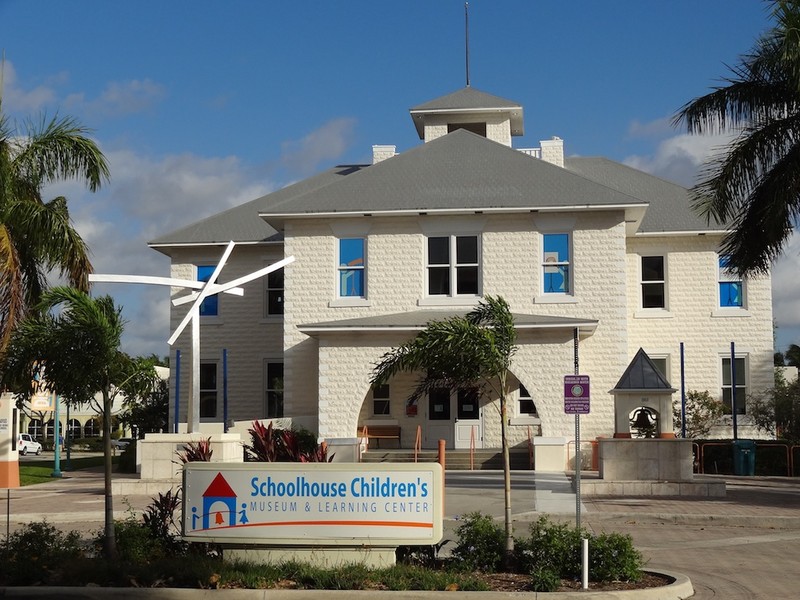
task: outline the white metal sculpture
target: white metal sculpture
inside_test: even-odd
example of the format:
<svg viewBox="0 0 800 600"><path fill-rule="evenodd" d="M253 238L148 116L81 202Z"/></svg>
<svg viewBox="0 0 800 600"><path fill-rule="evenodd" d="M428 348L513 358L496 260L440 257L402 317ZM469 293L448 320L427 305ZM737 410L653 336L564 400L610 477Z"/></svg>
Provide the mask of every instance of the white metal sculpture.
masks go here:
<svg viewBox="0 0 800 600"><path fill-rule="evenodd" d="M199 402L200 383L199 379L200 365L200 341L199 328L200 306L206 297L220 293L225 293L241 296L245 293L240 286L267 275L295 261L293 255L257 271L223 284L218 284L217 280L236 243L231 241L226 248L213 273L206 282L173 278L127 275L101 274L93 274L89 276L89 282L106 283L135 283L187 288L193 291L172 301L174 307L192 302L191 306L182 320L168 340L168 345L173 345L184 331L187 325L191 322L191 389L188 401L187 420L187 431L191 433L199 430L200 419Z"/></svg>

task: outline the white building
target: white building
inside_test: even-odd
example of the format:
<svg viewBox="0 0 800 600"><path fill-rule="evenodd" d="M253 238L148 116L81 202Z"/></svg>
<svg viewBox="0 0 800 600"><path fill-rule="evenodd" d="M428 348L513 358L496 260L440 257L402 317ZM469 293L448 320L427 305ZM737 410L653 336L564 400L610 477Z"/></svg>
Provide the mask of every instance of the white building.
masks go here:
<svg viewBox="0 0 800 600"><path fill-rule="evenodd" d="M773 385L773 354L770 277L741 281L729 276L718 250L724 231L692 214L685 188L603 158L565 157L562 139L548 139L535 149L513 149L512 138L523 135L523 106L468 87L411 109L411 118L423 144L397 155L393 146L374 146L373 165L343 165L151 241L151 247L171 257L171 277L203 279L211 273L229 239L238 243L219 281L229 281L292 254L296 259L285 271L246 285L244 297L221 296L207 300L201 319L200 422L210 430L221 426L224 396L230 421L285 417L327 438L355 437L358 425L399 425L402 447L412 447L419 425L424 447L444 438L452 448L466 445L472 432L477 447L500 447L499 422L493 397L476 400L466 391L448 390L408 407L406 400L415 377L399 376L382 389L369 389L372 368L384 353L408 339L433 319L468 312L485 294L504 296L516 316L519 348L512 366L518 385L511 412L509 434L513 444L524 444L529 435L572 436L575 420L564 412L564 375L574 373L573 333L578 330L580 373L591 376L592 412L581 420L585 438L615 434L613 389L641 347L675 389L681 387L679 344L684 343L686 390L707 390L729 403L734 388L739 412L746 413L745 394ZM172 350L182 350L179 421L185 421L190 371L190 338L185 333ZM735 343L736 383L730 385L731 342ZM186 307L172 307L172 327L182 319ZM223 392L222 350L227 350L227 386Z"/></svg>

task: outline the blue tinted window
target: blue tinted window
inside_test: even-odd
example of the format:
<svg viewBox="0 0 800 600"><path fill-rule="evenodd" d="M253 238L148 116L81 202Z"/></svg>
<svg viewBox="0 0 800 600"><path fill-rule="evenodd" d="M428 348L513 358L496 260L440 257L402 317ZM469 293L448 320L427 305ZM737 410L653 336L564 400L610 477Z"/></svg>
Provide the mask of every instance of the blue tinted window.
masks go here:
<svg viewBox="0 0 800 600"><path fill-rule="evenodd" d="M570 293L570 263L569 249L570 245L569 234L543 234L543 257L544 293Z"/></svg>
<svg viewBox="0 0 800 600"><path fill-rule="evenodd" d="M339 239L339 296L344 297L364 297L365 279L365 240L361 238Z"/></svg>
<svg viewBox="0 0 800 600"><path fill-rule="evenodd" d="M218 315L218 295L213 295L204 299L200 307L200 316L214 316ZM198 281L208 281L216 268L215 266L197 266L197 277Z"/></svg>
<svg viewBox="0 0 800 600"><path fill-rule="evenodd" d="M719 305L724 308L733 307L743 307L744 303L744 288L742 280L732 271L728 269L730 261L729 256L719 256Z"/></svg>

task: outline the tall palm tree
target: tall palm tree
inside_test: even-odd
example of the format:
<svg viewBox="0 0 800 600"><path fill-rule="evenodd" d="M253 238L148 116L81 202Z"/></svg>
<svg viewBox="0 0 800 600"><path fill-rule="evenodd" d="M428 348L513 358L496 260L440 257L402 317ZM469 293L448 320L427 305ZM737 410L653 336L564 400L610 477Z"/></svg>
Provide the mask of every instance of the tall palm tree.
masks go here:
<svg viewBox="0 0 800 600"><path fill-rule="evenodd" d="M13 332L0 366L0 383L17 393L18 399L28 400L33 392L31 381L43 381L46 388L69 404L78 405L91 401L99 392L103 400L102 417L104 442L105 498L105 523L104 550L109 559L117 556L115 540L111 483L112 469L111 430L113 401L121 391L130 397L145 395L157 379L151 362L133 360L119 350L124 324L121 313L109 295L94 299L82 291L67 287L56 287L43 293L41 303Z"/></svg>
<svg viewBox="0 0 800 600"><path fill-rule="evenodd" d="M0 353L4 349L15 326L39 300L46 286L48 273L56 272L72 286L87 292L88 276L92 270L86 245L71 223L66 199L60 196L48 201L42 199L42 187L60 180L76 179L82 182L94 193L109 176L108 164L97 145L87 136L90 131L71 118L55 118L34 123L28 120L19 132L7 116L0 111Z"/></svg>
<svg viewBox="0 0 800 600"><path fill-rule="evenodd" d="M676 125L684 124L690 134L734 133L734 140L708 163L699 183L692 189L695 208L710 221L731 226L731 231L723 241L722 251L730 257L730 266L742 276L767 272L773 259L780 255L800 214L800 0L780 0L771 3L775 26L759 38L750 52L742 57L724 80L726 84L682 107L673 120Z"/></svg>
<svg viewBox="0 0 800 600"><path fill-rule="evenodd" d="M499 399L505 492L504 497L505 508L506 562L508 567L512 558L514 546L511 510L510 462L506 428L507 424L507 403L511 360L516 351L516 333L513 316L507 303L502 297L487 296L478 306L465 316L430 322L426 328L409 341L385 354L373 370L372 383L378 386L400 372L415 372L420 374L420 378L408 401L413 403L433 389L451 389L480 387L484 393Z"/></svg>

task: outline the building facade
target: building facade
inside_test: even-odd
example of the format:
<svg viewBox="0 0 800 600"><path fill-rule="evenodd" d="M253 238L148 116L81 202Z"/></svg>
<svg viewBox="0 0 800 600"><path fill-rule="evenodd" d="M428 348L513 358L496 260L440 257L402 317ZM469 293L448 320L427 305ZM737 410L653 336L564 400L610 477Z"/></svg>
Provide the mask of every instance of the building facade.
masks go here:
<svg viewBox="0 0 800 600"><path fill-rule="evenodd" d="M497 398L467 390L441 390L411 405L407 400L416 375L401 375L376 390L370 387L371 371L384 353L408 340L430 321L468 312L486 295L503 296L515 315L519 346L513 362L514 390L508 433L513 446L525 443L529 436L570 436L575 420L564 412L564 376L578 370L591 378L591 412L581 420L585 438L614 435L614 400L611 391L641 347L674 388L681 389L681 346L686 390L707 390L730 405L733 396L741 426L746 427L746 395L772 386L773 339L770 277L741 281L727 272L719 247L726 230L707 224L691 212L687 189L604 158L565 157L562 139L544 140L538 148L514 149L511 140L524 134L522 105L468 87L411 109L412 121L423 143L399 155L392 146L374 146L372 165L343 165L151 241L151 247L171 257L171 276L186 279L208 278L229 240L238 242L218 281L230 281L290 255L296 259L284 269L245 286L244 297L221 295L206 300L201 311L200 413L202 428L221 428L224 413L234 422L281 417L318 433L321 438L353 438L359 426L398 425L401 447L412 447L419 431L423 446L434 447L440 438L450 447L500 447ZM180 421L186 421L190 340L184 333L173 348L185 357L170 386L174 401L178 377ZM172 307L172 327L184 317L185 306Z"/></svg>

